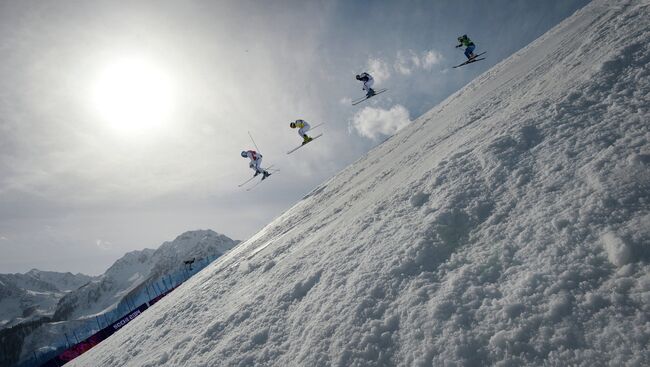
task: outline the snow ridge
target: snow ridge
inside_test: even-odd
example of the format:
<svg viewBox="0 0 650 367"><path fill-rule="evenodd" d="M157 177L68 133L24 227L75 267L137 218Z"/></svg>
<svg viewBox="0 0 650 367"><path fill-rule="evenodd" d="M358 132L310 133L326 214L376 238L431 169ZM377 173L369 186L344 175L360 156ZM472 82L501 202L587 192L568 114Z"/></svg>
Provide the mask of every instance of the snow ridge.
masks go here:
<svg viewBox="0 0 650 367"><path fill-rule="evenodd" d="M621 0L596 0L520 51L487 72L315 190L249 240L242 243L104 343L70 363L74 366L391 366L650 365L647 346L650 341L650 136L647 123L650 119L650 7L647 1Z"/></svg>

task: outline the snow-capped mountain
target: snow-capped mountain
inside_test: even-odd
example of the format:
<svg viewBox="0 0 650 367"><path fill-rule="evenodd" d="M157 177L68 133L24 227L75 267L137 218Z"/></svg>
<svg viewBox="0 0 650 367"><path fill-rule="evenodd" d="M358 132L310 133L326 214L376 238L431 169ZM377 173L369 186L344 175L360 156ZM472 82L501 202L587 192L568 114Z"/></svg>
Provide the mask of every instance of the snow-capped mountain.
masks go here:
<svg viewBox="0 0 650 367"><path fill-rule="evenodd" d="M64 291L70 291L75 290L92 280L94 277L82 274L81 273L73 274L69 272L64 273L49 271L42 271L37 269L33 269L26 273L30 279L38 280L53 285L57 290ZM24 289L29 287L23 286Z"/></svg>
<svg viewBox="0 0 650 367"><path fill-rule="evenodd" d="M40 325L48 321L50 316L55 312L59 300L66 294L91 281L93 277L82 274L63 273L38 270L34 269L24 274L0 274L0 366L11 365L20 356L20 350L24 337Z"/></svg>
<svg viewBox="0 0 650 367"><path fill-rule="evenodd" d="M0 274L0 328L12 326L28 319L45 315L52 315L58 302L66 293L76 289L91 281L93 277L82 274L62 273L33 269L24 274Z"/></svg>
<svg viewBox="0 0 650 367"><path fill-rule="evenodd" d="M126 296L148 281L183 268L183 262L192 258L199 258L220 256L239 242L210 230L198 230L184 233L171 242L165 242L157 250L149 249L129 252L119 259L101 276L77 290L68 294L60 301L54 316L54 320L72 320L110 311Z"/></svg>
<svg viewBox="0 0 650 367"><path fill-rule="evenodd" d="M32 351L47 349L53 342L60 341L65 334L72 335L74 331L86 322L85 318L111 311L126 297L138 291L146 282L174 272L184 267L184 261L194 259L214 258L223 254L240 242L210 230L197 230L184 233L171 242L165 242L157 249L147 249L129 252L119 259L101 276L95 277L32 270L24 275L20 274L0 275L0 304L3 318L7 317L6 326L16 326L0 333L0 365L12 365L19 358L28 358ZM41 300L40 311L27 320L23 315L27 312L18 306L26 303L19 297L33 297L46 293L51 297Z"/></svg>
<svg viewBox="0 0 650 367"><path fill-rule="evenodd" d="M315 190L285 213L197 275L109 339L72 361L70 366L407 366L650 365L648 346L650 339L650 132L650 11L648 1L596 0L523 49L493 68Z"/></svg>

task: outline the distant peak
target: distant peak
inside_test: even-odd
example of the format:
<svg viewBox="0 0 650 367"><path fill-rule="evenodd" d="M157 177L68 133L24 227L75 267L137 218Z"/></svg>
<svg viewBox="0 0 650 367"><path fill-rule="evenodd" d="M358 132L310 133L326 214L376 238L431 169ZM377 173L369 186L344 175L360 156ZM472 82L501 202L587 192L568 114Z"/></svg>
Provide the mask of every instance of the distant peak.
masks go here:
<svg viewBox="0 0 650 367"><path fill-rule="evenodd" d="M176 237L176 239L193 238L209 236L222 236L222 234L221 234L209 229L204 230L202 229L197 229L199 230L195 230L187 231Z"/></svg>

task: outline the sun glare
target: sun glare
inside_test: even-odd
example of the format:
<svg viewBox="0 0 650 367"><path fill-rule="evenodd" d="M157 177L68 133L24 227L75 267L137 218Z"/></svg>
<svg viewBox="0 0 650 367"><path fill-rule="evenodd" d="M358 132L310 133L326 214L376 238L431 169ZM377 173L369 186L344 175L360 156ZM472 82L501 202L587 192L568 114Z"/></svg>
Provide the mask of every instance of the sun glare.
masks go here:
<svg viewBox="0 0 650 367"><path fill-rule="evenodd" d="M160 68L141 60L121 60L106 67L100 75L95 86L94 99L94 104L101 118L112 127L124 132L135 133L159 128L166 123L170 116L172 99L172 90L169 78Z"/></svg>

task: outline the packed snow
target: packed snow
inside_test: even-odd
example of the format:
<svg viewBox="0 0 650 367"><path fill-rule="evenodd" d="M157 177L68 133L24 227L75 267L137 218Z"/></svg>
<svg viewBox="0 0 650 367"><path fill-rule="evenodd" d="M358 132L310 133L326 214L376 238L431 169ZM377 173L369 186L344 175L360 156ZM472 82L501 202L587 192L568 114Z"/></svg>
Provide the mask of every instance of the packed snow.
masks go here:
<svg viewBox="0 0 650 367"><path fill-rule="evenodd" d="M249 240L242 243L105 342L73 361L71 366L397 366L650 365L650 170L650 111L650 14L648 1L596 0L526 47L487 72L315 190Z"/></svg>

